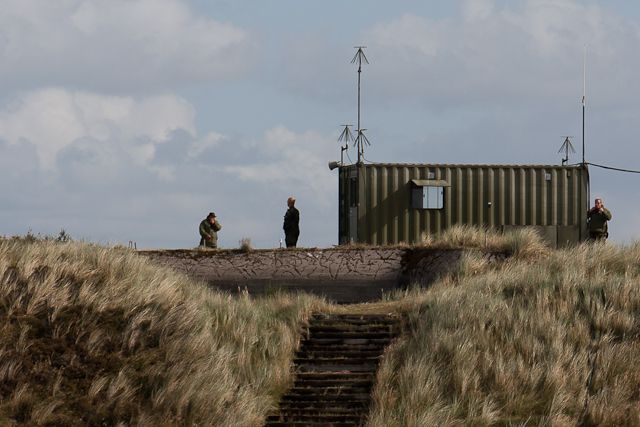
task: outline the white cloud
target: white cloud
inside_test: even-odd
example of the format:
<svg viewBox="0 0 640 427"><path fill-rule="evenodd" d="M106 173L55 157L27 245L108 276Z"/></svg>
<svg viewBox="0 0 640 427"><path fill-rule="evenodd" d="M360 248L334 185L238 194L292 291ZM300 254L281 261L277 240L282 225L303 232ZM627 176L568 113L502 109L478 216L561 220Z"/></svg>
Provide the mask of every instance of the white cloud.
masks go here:
<svg viewBox="0 0 640 427"><path fill-rule="evenodd" d="M466 20L470 21L477 20L485 19L489 17L492 13L495 6L494 0L465 0L463 7L463 14Z"/></svg>
<svg viewBox="0 0 640 427"><path fill-rule="evenodd" d="M629 55L640 42L640 25L596 5L570 0L531 0L519 5L510 3L499 7L490 0L469 0L463 3L460 17L433 19L415 14L407 13L373 26L364 33L372 65L367 70L370 89L377 100L400 99L414 99L438 109L453 106L512 106L526 99L529 104L547 102L551 99L579 99L582 91L582 62L584 45L588 45L588 76L591 93L606 105L633 102L629 90L640 96L632 70L640 66L638 56Z"/></svg>
<svg viewBox="0 0 640 427"><path fill-rule="evenodd" d="M0 106L0 192L3 202L0 218L4 224L0 234L20 234L33 227L34 232L57 233L63 227L74 236L107 242L137 240L140 247L176 245L191 247L197 243L197 224L204 213L215 209L225 224L220 243L226 247L235 246L240 238L251 237L257 246L276 246L282 233L281 226L287 195L298 195L303 215L304 229L301 242L327 245L335 241L335 220L327 221L327 217L335 217L335 174L328 170L326 162L335 151L334 140L311 131L296 133L282 126L267 130L260 141L246 142L212 131L200 136L195 128L195 108L182 98L170 95L140 98L110 96L52 88L28 93L16 98L10 105Z"/></svg>
<svg viewBox="0 0 640 427"><path fill-rule="evenodd" d="M202 154L206 150L217 147L221 142L225 140L225 136L219 133L215 132L210 132L203 137L195 141L190 145L188 150L187 155L192 158L196 158Z"/></svg>
<svg viewBox="0 0 640 427"><path fill-rule="evenodd" d="M232 25L196 15L184 0L3 0L0 14L0 80L15 87L30 88L35 82L42 86L67 84L95 89L137 90L169 84L189 84L196 80L206 80L235 75L247 67L253 47L250 34L245 30Z"/></svg>
<svg viewBox="0 0 640 427"><path fill-rule="evenodd" d="M0 111L0 138L11 144L29 143L36 147L38 158L42 167L51 171L56 169L57 156L63 150L82 140L83 147L102 151L109 145L119 145L129 156L134 163L141 166L147 165L153 160L156 146L167 141L173 131L183 130L195 137L195 112L192 106L182 98L170 95L141 98L106 96L83 92L75 92L57 88L50 88L27 93L17 99L9 106ZM167 176L166 170L158 171Z"/></svg>
<svg viewBox="0 0 640 427"><path fill-rule="evenodd" d="M337 180L326 164L340 153L334 136L326 135L339 123L354 122L356 72L350 61L352 44L343 45L345 34L368 46L369 64L363 74L363 121L373 144L366 157L381 161L545 162L559 160L560 135L571 134L579 141L579 102L582 90L582 45L589 43L588 67L587 154L595 162L634 169L637 108L630 106L640 94L635 74L640 62L635 52L640 41L638 24L601 3L566 0L517 1L467 0L458 3L460 13L435 19L426 6L404 1L386 9L399 11L378 22L365 18L326 37L326 25L303 21L272 31L273 16L242 16L257 32L264 31L264 54L260 77L226 87L201 83L221 78L241 78L256 49L252 31L196 14L196 2L203 11L223 6L183 0L0 0L0 81L12 104L0 105L0 152L1 234L27 231L57 232L61 226L78 225L69 231L76 236L105 240L136 238L140 246L194 245L197 240L195 229L203 214L214 209L223 219L222 243L229 248L248 235L259 247L278 243L287 195L296 194L302 214L304 244L335 244ZM593 188L620 189L620 195L602 190L615 213L615 240L628 225L637 226L632 207L627 214L620 209L636 182L627 178L612 186L610 176L592 171ZM230 1L224 12L231 19L243 8ZM170 93L182 91L193 103ZM371 27L356 35L363 22ZM274 9L283 23L289 17ZM199 132L194 104L199 108Z"/></svg>
<svg viewBox="0 0 640 427"><path fill-rule="evenodd" d="M278 126L267 131L262 141L256 142L253 148L260 154L260 161L247 164L226 166L224 170L229 174L236 175L243 180L277 185L282 188L290 188L290 193L294 191L307 194L314 194L323 205L329 204L335 185L335 174L330 174L326 163L335 155L336 143L332 138L310 131L302 133L296 133L282 126Z"/></svg>
<svg viewBox="0 0 640 427"><path fill-rule="evenodd" d="M403 56L404 61L410 61L413 56L418 55L427 57L437 55L442 48L446 47L446 40L442 38L448 31L448 26L444 24L425 18L411 14L405 14L390 22L376 26L371 31L368 38L372 39L376 45L383 49L388 48L399 48L409 55Z"/></svg>

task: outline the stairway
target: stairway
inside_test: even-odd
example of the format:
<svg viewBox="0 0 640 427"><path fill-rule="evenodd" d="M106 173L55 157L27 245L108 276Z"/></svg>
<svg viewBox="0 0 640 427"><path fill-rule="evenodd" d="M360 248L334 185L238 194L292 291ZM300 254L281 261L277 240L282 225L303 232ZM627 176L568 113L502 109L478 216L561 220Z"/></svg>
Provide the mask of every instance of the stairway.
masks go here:
<svg viewBox="0 0 640 427"><path fill-rule="evenodd" d="M267 427L300 426L360 426L369 409L370 395L379 361L385 348L399 331L399 322L397 318L385 315L331 314L315 314L311 318L304 334L304 338L294 360L296 378L293 387L282 397L278 413L268 417L266 423Z"/></svg>

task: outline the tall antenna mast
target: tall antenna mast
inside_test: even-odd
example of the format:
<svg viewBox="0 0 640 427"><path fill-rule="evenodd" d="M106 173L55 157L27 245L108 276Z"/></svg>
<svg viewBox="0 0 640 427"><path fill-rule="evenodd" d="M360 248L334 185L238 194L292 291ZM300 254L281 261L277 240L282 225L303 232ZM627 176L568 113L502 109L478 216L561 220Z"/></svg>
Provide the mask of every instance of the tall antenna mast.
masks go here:
<svg viewBox="0 0 640 427"><path fill-rule="evenodd" d="M369 144L368 140L363 136L363 131L367 129L361 129L360 116L360 105L361 83L361 79L362 63L370 64L369 63L363 51L367 46L356 46L357 51L350 63L358 63L358 93L357 116L357 135L356 142L358 153L357 160L358 164L362 163L363 154L364 150L364 141ZM364 138L361 138L362 135Z"/></svg>
<svg viewBox="0 0 640 427"><path fill-rule="evenodd" d="M585 161L585 117L586 95L586 59L587 47L585 44L584 48L583 67L583 86L582 109L582 163L584 167Z"/></svg>

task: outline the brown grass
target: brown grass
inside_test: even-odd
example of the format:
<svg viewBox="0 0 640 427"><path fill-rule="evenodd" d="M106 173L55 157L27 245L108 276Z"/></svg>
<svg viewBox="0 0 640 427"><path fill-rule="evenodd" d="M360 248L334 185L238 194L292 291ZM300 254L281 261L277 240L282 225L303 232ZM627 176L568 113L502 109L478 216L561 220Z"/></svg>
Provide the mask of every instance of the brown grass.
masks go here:
<svg viewBox="0 0 640 427"><path fill-rule="evenodd" d="M198 425L259 426L291 380L289 364L297 342L299 326L312 310L367 313L396 313L407 319L404 336L389 348L381 365L368 426L511 426L640 425L640 244L626 247L596 244L555 251L544 246L536 234L526 231L504 235L469 229L454 229L425 245L435 248L469 247L483 250L468 252L458 269L427 289L409 289L380 302L353 306L330 306L315 298L278 294L259 300L216 293L173 272L153 266L130 251L79 244L0 242L0 425ZM513 254L504 262L489 262L484 250Z"/></svg>
<svg viewBox="0 0 640 427"><path fill-rule="evenodd" d="M291 380L289 364L297 342L299 324L316 307L322 306L322 300L303 296L277 295L261 300L229 296L214 292L171 271L152 265L131 251L74 243L5 241L0 244L0 425L132 425L153 426L172 425L258 426Z"/></svg>
<svg viewBox="0 0 640 427"><path fill-rule="evenodd" d="M388 304L405 313L408 319L408 334L389 349L379 372L379 385L374 392L374 404L369 422L369 426L548 425L562 426L589 425L640 425L640 244L628 247L586 244L572 249L554 251L520 246L514 253L519 255L506 262L489 264L479 255L470 255L458 274L447 277L428 290L412 290L398 295Z"/></svg>
<svg viewBox="0 0 640 427"><path fill-rule="evenodd" d="M461 248L476 249L481 249L487 252L505 253L519 257L529 258L549 252L549 248L533 228L523 228L504 233L489 228L485 229L464 225L454 225L438 235L425 235L420 246L443 249Z"/></svg>

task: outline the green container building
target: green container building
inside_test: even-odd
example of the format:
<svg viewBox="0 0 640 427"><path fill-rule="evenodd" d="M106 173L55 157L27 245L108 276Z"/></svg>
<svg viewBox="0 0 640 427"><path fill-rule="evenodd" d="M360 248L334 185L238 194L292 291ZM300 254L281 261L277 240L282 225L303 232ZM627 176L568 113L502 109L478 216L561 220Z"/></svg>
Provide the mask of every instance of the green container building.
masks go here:
<svg viewBox="0 0 640 427"><path fill-rule="evenodd" d="M552 246L563 246L580 242L587 237L586 214L589 207L589 173L586 165L569 166L547 165L458 165L436 164L356 164L339 166L339 244L362 243L377 245L420 242L424 234L436 234L457 223L506 230L522 227L534 227Z"/></svg>

